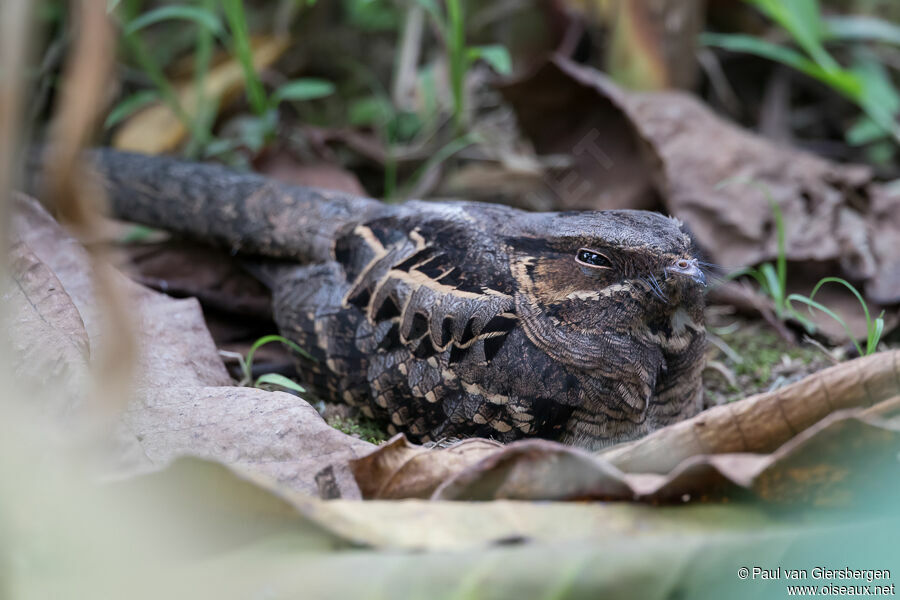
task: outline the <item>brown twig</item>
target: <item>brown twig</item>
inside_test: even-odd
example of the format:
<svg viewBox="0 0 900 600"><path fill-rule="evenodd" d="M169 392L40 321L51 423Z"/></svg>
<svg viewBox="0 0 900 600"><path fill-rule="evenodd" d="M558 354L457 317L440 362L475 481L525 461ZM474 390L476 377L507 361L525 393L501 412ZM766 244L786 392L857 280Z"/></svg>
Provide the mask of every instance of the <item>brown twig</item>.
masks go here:
<svg viewBox="0 0 900 600"><path fill-rule="evenodd" d="M129 396L135 351L131 323L121 291L116 283L115 272L107 257L106 247L99 242L101 222L100 211L101 188L86 175L87 169L80 156L82 149L90 142L103 106L115 49L113 33L107 16L105 0L80 0L75 7L76 25L73 52L65 67L62 87L52 127L52 141L49 147L53 158L47 165L44 196L59 217L85 245L92 258L95 294L104 307L103 347L94 356L94 391L89 397L97 404L101 414L112 415L120 410Z"/></svg>

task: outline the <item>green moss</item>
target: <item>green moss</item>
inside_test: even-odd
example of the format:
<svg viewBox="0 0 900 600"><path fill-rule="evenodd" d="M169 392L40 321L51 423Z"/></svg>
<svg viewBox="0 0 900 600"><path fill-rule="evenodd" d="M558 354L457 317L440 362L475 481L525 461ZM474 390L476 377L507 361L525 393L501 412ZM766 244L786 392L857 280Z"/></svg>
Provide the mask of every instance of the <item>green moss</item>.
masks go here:
<svg viewBox="0 0 900 600"><path fill-rule="evenodd" d="M829 360L820 349L808 344L793 344L783 339L764 323L739 320L732 320L740 325L731 332L721 334L720 338L741 358L741 362L732 361L721 353L709 357L721 363L734 374L737 385L728 382L725 377L707 371L704 381L708 405L730 402L758 393L767 391L773 387L795 380L830 365Z"/></svg>
<svg viewBox="0 0 900 600"><path fill-rule="evenodd" d="M353 417L342 417L336 416L326 420L329 425L342 432L364 440L374 444L380 444L388 439L387 433L383 429L378 423L372 420L361 416Z"/></svg>

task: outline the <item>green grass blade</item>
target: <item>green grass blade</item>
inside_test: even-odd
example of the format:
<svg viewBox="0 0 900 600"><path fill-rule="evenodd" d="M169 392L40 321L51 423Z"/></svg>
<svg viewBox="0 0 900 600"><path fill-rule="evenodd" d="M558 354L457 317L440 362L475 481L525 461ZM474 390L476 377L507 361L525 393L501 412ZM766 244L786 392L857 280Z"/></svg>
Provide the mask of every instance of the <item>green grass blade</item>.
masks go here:
<svg viewBox="0 0 900 600"><path fill-rule="evenodd" d="M218 35L222 34L222 25L215 13L204 8L185 5L166 5L147 12L134 19L123 30L125 35L131 35L149 26L168 20L183 20L190 21Z"/></svg>
<svg viewBox="0 0 900 600"><path fill-rule="evenodd" d="M778 62L798 70L818 79L822 78L823 70L815 63L793 49L761 39L754 36L742 34L723 34L706 32L700 35L699 40L703 45L717 47L732 51L749 53Z"/></svg>
<svg viewBox="0 0 900 600"><path fill-rule="evenodd" d="M253 344L247 354L246 362L250 371L252 372L253 360L256 351L262 346L269 343L278 342L287 346L300 355L312 361L316 361L316 359L294 342L282 336L273 334L261 337Z"/></svg>
<svg viewBox="0 0 900 600"><path fill-rule="evenodd" d="M429 160L415 171L410 180L413 185L420 180L422 176L432 168L448 159L458 152L475 143L475 137L471 134L467 134L452 140L432 155Z"/></svg>
<svg viewBox="0 0 900 600"><path fill-rule="evenodd" d="M871 323L869 311L866 303L859 291L854 286L844 279L837 277L824 277L814 287L812 292L809 296L812 300L823 285L830 283L837 283L845 287L857 298L863 309L867 326Z"/></svg>
<svg viewBox="0 0 900 600"><path fill-rule="evenodd" d="M268 373L260 376L253 385L257 388L264 384L277 386L299 393L303 393L307 390L294 381L282 375L275 373Z"/></svg>
<svg viewBox="0 0 900 600"><path fill-rule="evenodd" d="M142 90L126 98L117 104L108 115L104 123L106 129L113 127L125 119L149 105L157 101L161 98L159 91L155 90Z"/></svg>
<svg viewBox="0 0 900 600"><path fill-rule="evenodd" d="M719 47L727 50L748 53L782 63L806 74L827 84L854 101L858 99L861 89L861 84L851 72L843 69L827 70L793 49L766 41L749 35L739 34L726 34L704 33L699 38L704 45Z"/></svg>
<svg viewBox="0 0 900 600"><path fill-rule="evenodd" d="M465 45L465 23L463 13L462 0L447 0L446 4L448 17L447 46L449 56L450 68L451 89L453 100L453 122L457 134L461 134L465 129L466 110L465 105L465 81L468 63Z"/></svg>
<svg viewBox="0 0 900 600"><path fill-rule="evenodd" d="M840 71L840 66L825 49L822 43L826 31L820 13L818 0L747 0L777 23L789 33L797 44L810 56L819 67L826 71Z"/></svg>
<svg viewBox="0 0 900 600"><path fill-rule="evenodd" d="M787 308L796 314L791 303L795 301L805 304L811 308L814 308L826 314L841 325L856 348L860 356L864 355L863 350L853 335L845 320L837 314L825 306L807 297L797 294L791 294L787 299Z"/></svg>
<svg viewBox="0 0 900 600"><path fill-rule="evenodd" d="M766 282L766 288L769 295L775 304L777 316L782 319L784 313L785 289L782 285L779 277L776 272L776 268L770 263L766 263L760 266L760 271Z"/></svg>
<svg viewBox="0 0 900 600"><path fill-rule="evenodd" d="M232 42L233 50L243 70L248 99L252 109L258 115L263 115L268 109L265 91L253 64L253 57L242 0L223 0L223 5L230 30L232 34Z"/></svg>

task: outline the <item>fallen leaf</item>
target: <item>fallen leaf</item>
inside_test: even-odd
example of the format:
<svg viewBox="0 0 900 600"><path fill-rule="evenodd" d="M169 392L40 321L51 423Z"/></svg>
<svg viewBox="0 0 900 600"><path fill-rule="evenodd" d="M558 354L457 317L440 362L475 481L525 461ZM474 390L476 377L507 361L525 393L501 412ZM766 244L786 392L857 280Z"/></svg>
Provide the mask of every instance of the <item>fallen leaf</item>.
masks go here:
<svg viewBox="0 0 900 600"><path fill-rule="evenodd" d="M476 462L486 455L502 447L499 443L482 439L468 439L453 445L446 450L437 452L409 443L403 434L398 434L369 455L350 461L350 467L364 497L370 499L413 498L428 498L443 478Z"/></svg>
<svg viewBox="0 0 900 600"><path fill-rule="evenodd" d="M893 468L900 445L900 426L860 408L880 403L894 407L900 397L900 351L880 353L829 368L785 388L710 409L691 419L663 428L637 441L621 444L595 454L547 440L522 440L497 449L468 439L469 450L464 466L451 448L427 450L427 462L409 467L424 452L399 437L352 466L365 497L382 497L385 489L419 498L425 490L434 489L432 499L474 500L505 499L532 500L567 500L583 498L680 501L699 497L725 499L748 493L772 502L806 502L846 504L858 502L871 478L872 469L880 473Z"/></svg>
<svg viewBox="0 0 900 600"><path fill-rule="evenodd" d="M187 135L187 128L166 103L157 102L128 119L114 134L112 144L115 148L150 154L158 154L175 149ZM212 67L206 78L205 96L211 100L218 99L220 107L224 107L234 100L243 88L245 81L241 65L236 58L230 57L225 61ZM252 51L253 65L257 72L265 69L275 62L289 46L289 39L278 36L267 36L252 39ZM196 118L196 91L192 78L175 86L176 94L180 105L190 118Z"/></svg>
<svg viewBox="0 0 900 600"><path fill-rule="evenodd" d="M346 462L374 448L371 444L332 429L305 400L289 394L234 387L208 331L198 302L193 298L177 300L141 287L122 276L121 285L127 290L137 335L139 359L133 399L123 416L116 437L122 445L117 477L160 469L182 456L197 456L242 468L277 481L284 489L349 498L360 496ZM42 356L51 361L65 360L79 364L61 338L71 333L69 344L80 350L102 344L98 325L103 315L98 314L90 277L91 266L87 253L33 200L18 195L13 218L13 231L20 239L27 240L45 268L21 251L21 281L33 284L30 299L56 322L48 329L42 315L16 321L16 339L24 341L23 356ZM80 335L75 318L90 314ZM55 292L45 303L37 293ZM71 305L65 302L71 284Z"/></svg>
<svg viewBox="0 0 900 600"><path fill-rule="evenodd" d="M11 366L14 372L26 382L41 381L58 389L56 413L66 414L75 409L80 400L88 374L90 347L82 319L70 297L54 274L31 250L22 240L15 240L9 249L11 282L1 303L5 314L4 327L13 362Z"/></svg>
<svg viewBox="0 0 900 600"><path fill-rule="evenodd" d="M531 141L538 154L570 156L572 165L548 171L544 183L556 199L556 207L561 210L634 208L653 209L660 205L659 177L663 168L655 150L640 134L636 126L619 106L626 101L625 94L604 78L587 76L598 72L588 70L576 71L564 58L544 63L528 77L498 86L504 98L514 107L521 130Z"/></svg>

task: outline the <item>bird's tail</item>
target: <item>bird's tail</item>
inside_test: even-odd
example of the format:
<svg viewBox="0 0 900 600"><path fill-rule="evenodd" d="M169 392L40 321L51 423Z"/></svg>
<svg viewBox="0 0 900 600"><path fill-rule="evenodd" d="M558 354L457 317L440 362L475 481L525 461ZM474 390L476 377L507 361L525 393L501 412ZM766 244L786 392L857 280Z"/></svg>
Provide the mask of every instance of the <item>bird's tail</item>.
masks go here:
<svg viewBox="0 0 900 600"><path fill-rule="evenodd" d="M225 246L232 251L309 262L320 262L329 258L335 233L345 225L384 211L387 207L380 202L340 192L282 184L258 175L233 171L221 166L189 162L168 157L158 157L102 149L89 152L89 160L101 176L115 217L178 233L199 240Z"/></svg>

